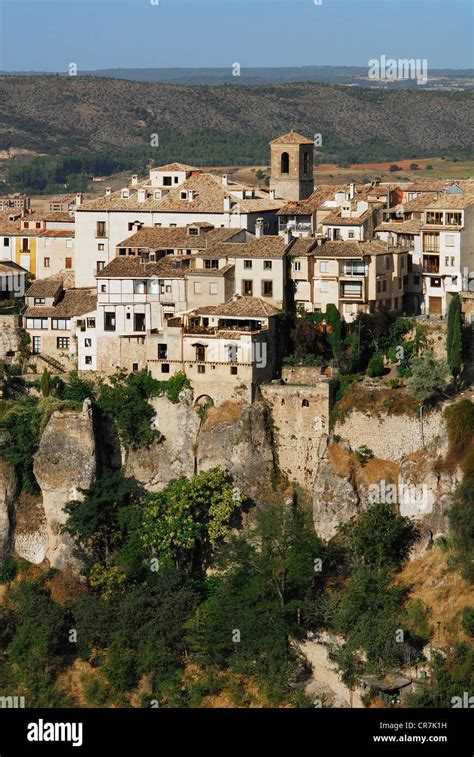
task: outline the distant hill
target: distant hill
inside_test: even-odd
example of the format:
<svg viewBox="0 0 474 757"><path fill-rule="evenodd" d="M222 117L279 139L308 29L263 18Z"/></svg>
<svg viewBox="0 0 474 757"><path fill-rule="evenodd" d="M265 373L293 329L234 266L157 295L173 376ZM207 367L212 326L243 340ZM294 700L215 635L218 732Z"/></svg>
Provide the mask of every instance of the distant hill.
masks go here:
<svg viewBox="0 0 474 757"><path fill-rule="evenodd" d="M467 155L472 143L472 92L435 92L421 89L386 91L308 83L243 86L193 86L147 83L110 78L47 76L9 76L0 76L0 150L28 149L40 153L65 155L128 149L149 150L151 134L159 133L160 147L151 154L158 162L173 148L175 159L189 162L217 160L217 164L259 160L264 163L268 160L267 141L293 128L307 135L322 134L323 145L320 155L323 160L342 159L351 162L369 162L432 155ZM180 149L180 134L186 146Z"/></svg>
<svg viewBox="0 0 474 757"><path fill-rule="evenodd" d="M375 88L386 87L387 85L368 79L367 75L368 71L367 66L349 66L309 65L298 67L242 67L240 76L234 76L231 67L223 68L140 68L136 69L114 68L80 71L80 75L115 78L145 82L182 84L187 85L212 85L227 84L242 85L292 83L308 82L347 85ZM443 88L474 87L474 69L429 69L427 87ZM414 89L418 87L416 81L409 79L389 83L388 89ZM22 75L31 75L31 72L18 72Z"/></svg>

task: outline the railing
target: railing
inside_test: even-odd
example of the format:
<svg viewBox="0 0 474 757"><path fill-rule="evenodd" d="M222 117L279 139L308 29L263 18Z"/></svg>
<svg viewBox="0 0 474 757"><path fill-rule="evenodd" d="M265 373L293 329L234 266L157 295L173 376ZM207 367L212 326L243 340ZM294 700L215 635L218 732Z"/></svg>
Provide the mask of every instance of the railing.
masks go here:
<svg viewBox="0 0 474 757"><path fill-rule="evenodd" d="M424 261L422 271L423 269L423 273L438 274L439 274L440 268L439 263L425 263Z"/></svg>
<svg viewBox="0 0 474 757"><path fill-rule="evenodd" d="M306 223L302 222L298 223L290 223L285 224L281 224L279 227L279 231L284 231L288 230L297 231L312 231L312 223Z"/></svg>

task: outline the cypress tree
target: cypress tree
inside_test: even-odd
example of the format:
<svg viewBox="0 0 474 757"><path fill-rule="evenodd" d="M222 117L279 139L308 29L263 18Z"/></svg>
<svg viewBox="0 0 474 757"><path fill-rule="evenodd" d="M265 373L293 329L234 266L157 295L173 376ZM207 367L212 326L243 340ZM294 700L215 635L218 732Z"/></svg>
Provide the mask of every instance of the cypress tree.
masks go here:
<svg viewBox="0 0 474 757"><path fill-rule="evenodd" d="M450 371L453 376L457 376L461 369L462 337L462 328L461 301L459 295L455 295L449 304L448 317L447 341L446 345L448 363Z"/></svg>

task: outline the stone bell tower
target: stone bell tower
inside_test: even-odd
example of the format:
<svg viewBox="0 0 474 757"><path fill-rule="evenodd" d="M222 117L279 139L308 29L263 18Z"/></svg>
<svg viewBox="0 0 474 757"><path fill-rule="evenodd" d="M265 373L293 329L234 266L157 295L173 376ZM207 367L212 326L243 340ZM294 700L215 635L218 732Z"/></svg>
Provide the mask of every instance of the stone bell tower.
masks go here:
<svg viewBox="0 0 474 757"><path fill-rule="evenodd" d="M271 172L270 189L275 191L275 198L296 201L307 199L314 192L314 177L313 173L314 157L314 141L293 131L270 142L271 154Z"/></svg>

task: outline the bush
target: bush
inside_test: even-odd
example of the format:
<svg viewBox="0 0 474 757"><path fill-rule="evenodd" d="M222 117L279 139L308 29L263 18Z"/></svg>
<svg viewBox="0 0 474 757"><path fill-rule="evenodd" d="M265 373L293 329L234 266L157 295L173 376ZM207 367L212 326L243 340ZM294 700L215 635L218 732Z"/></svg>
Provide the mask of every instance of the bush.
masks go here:
<svg viewBox="0 0 474 757"><path fill-rule="evenodd" d="M16 576L18 572L19 568L18 563L16 559L10 556L0 565L0 584L8 583L13 580Z"/></svg>
<svg viewBox="0 0 474 757"><path fill-rule="evenodd" d="M474 636L474 607L465 607L462 614L461 624L463 629L466 634L470 636Z"/></svg>
<svg viewBox="0 0 474 757"><path fill-rule="evenodd" d="M382 376L385 370L383 355L379 354L375 354L370 358L366 372L367 376L372 377L378 377Z"/></svg>

